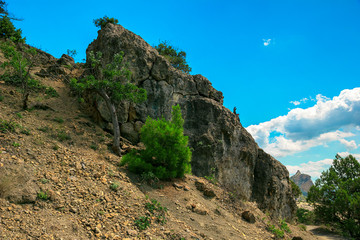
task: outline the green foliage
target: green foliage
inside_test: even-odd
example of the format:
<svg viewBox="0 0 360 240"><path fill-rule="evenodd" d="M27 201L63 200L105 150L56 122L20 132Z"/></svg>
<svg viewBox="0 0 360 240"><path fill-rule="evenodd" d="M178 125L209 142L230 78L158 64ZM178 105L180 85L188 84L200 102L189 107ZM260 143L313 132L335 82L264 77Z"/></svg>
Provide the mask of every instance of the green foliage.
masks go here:
<svg viewBox="0 0 360 240"><path fill-rule="evenodd" d="M4 98L3 94L2 96L0 92L0 101L1 103L4 99Z"/></svg>
<svg viewBox="0 0 360 240"><path fill-rule="evenodd" d="M146 90L138 87L130 82L131 72L128 68L126 63L123 60L124 53L122 52L114 55L113 61L104 67L102 63L102 53L100 52L95 53L91 52L88 55L91 74L82 79L71 79L70 87L81 96L84 91L91 91L97 93L106 103L106 105L111 115L114 132L114 140L112 148L116 154L121 155L120 144L119 140L120 138L119 122L116 113L115 104L125 100L136 103L140 103L146 100L147 98Z"/></svg>
<svg viewBox="0 0 360 240"><path fill-rule="evenodd" d="M5 15L0 17L0 38L4 39L8 39L16 43L25 43L25 38L21 37L22 33L21 29L16 29L11 20L7 15Z"/></svg>
<svg viewBox="0 0 360 240"><path fill-rule="evenodd" d="M17 125L16 123L9 121L0 119L0 132L3 133L11 132L15 132Z"/></svg>
<svg viewBox="0 0 360 240"><path fill-rule="evenodd" d="M22 89L22 93L23 109L26 110L27 108L27 103L30 92L34 87L34 81L30 77L30 71L33 65L34 58L36 54L36 50L33 48L26 48L22 45L18 45L19 51L16 48L15 44L8 41L0 43L0 47L5 57L8 61L1 64L1 67L5 68L9 65L10 69L8 67L5 76L9 76L4 80L11 79L16 82L20 85Z"/></svg>
<svg viewBox="0 0 360 240"><path fill-rule="evenodd" d="M291 231L289 227L283 218L282 220L281 218L280 223L280 229L286 232L291 233Z"/></svg>
<svg viewBox="0 0 360 240"><path fill-rule="evenodd" d="M74 58L77 54L77 52L78 51L74 50L67 49L67 55Z"/></svg>
<svg viewBox="0 0 360 240"><path fill-rule="evenodd" d="M172 117L172 121L166 121L164 118L156 120L152 119L149 116L141 130L141 139L146 147L146 149L138 153L132 152L124 156L122 163L124 164L128 163L129 170L136 173L153 172L158 179L167 179L179 177L183 177L185 173L191 173L191 167L190 163L191 157L191 152L188 146L188 137L183 135L183 125L184 121L181 115L180 105L173 106Z"/></svg>
<svg viewBox="0 0 360 240"><path fill-rule="evenodd" d="M61 142L68 140L72 139L70 138L72 137L63 130L61 130L56 134L56 138Z"/></svg>
<svg viewBox="0 0 360 240"><path fill-rule="evenodd" d="M210 176L204 176L206 179L215 185L217 184L217 180L215 175L216 171L216 168L211 168L211 172Z"/></svg>
<svg viewBox="0 0 360 240"><path fill-rule="evenodd" d="M20 147L20 143L14 142L11 144L15 147Z"/></svg>
<svg viewBox="0 0 360 240"><path fill-rule="evenodd" d="M60 117L56 117L52 120L59 123L63 123L65 121Z"/></svg>
<svg viewBox="0 0 360 240"><path fill-rule="evenodd" d="M189 66L186 61L186 53L177 49L170 45L167 41L162 41L164 42L161 42L156 46L153 47L158 51L159 54L163 56L170 62L172 66L186 73L190 73L192 69Z"/></svg>
<svg viewBox="0 0 360 240"><path fill-rule="evenodd" d="M298 226L302 231L306 231L307 229L306 225L303 224L299 224Z"/></svg>
<svg viewBox="0 0 360 240"><path fill-rule="evenodd" d="M351 154L344 159L337 154L329 170L323 172L319 179L317 179L314 186L309 191L307 200L314 204L314 210L317 218L328 224L332 224L336 227L342 230L344 234L347 234L354 238L360 238L360 164Z"/></svg>
<svg viewBox="0 0 360 240"><path fill-rule="evenodd" d="M150 225L151 222L150 221L149 217L147 217L143 216L139 218L134 221L136 226L140 229L138 230L143 230L147 229Z"/></svg>
<svg viewBox="0 0 360 240"><path fill-rule="evenodd" d="M269 231L274 234L276 239L283 238L284 238L284 231L275 227L275 225L271 225L271 224L267 226L268 231Z"/></svg>
<svg viewBox="0 0 360 240"><path fill-rule="evenodd" d="M290 178L291 187L293 195L295 198L299 198L302 194L301 190L300 190L299 186L296 185L295 182L293 182Z"/></svg>
<svg viewBox="0 0 360 240"><path fill-rule="evenodd" d="M315 215L313 211L310 211L306 209L302 208L298 208L296 213L297 219L298 217L298 222L308 225L311 225L315 223Z"/></svg>
<svg viewBox="0 0 360 240"><path fill-rule="evenodd" d="M30 135L31 134L29 129L23 128L22 127L21 133L26 135Z"/></svg>
<svg viewBox="0 0 360 240"><path fill-rule="evenodd" d="M52 87L46 87L45 90L45 94L46 94L50 97L59 97L59 95L56 90Z"/></svg>
<svg viewBox="0 0 360 240"><path fill-rule="evenodd" d="M118 20L114 18L110 18L105 15L103 18L94 19L93 21L96 27L101 28L101 29L107 25L108 23L117 24L118 24L119 21Z"/></svg>
<svg viewBox="0 0 360 240"><path fill-rule="evenodd" d="M44 200L44 201L49 199L49 197L48 193L43 191L39 191L39 193L37 195L39 199Z"/></svg>
<svg viewBox="0 0 360 240"><path fill-rule="evenodd" d="M114 191L117 191L119 187L119 183L117 182L115 182L110 185L110 189Z"/></svg>

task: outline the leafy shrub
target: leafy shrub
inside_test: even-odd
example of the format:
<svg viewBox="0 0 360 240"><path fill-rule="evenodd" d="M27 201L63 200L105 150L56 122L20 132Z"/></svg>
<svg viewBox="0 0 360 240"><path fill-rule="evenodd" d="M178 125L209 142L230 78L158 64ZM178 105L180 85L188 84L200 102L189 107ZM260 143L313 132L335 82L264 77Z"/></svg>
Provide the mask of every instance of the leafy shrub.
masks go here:
<svg viewBox="0 0 360 240"><path fill-rule="evenodd" d="M43 191L39 191L39 193L37 195L39 199L44 200L44 201L49 199L49 197L48 193Z"/></svg>
<svg viewBox="0 0 360 240"><path fill-rule="evenodd" d="M143 216L139 218L134 221L136 226L140 229L138 230L143 230L147 229L150 225L150 221L149 217L146 216L146 217Z"/></svg>
<svg viewBox="0 0 360 240"><path fill-rule="evenodd" d="M270 224L267 228L268 230L269 231L274 234L276 239L280 238L284 238L284 231L275 227L275 226Z"/></svg>
<svg viewBox="0 0 360 240"><path fill-rule="evenodd" d="M119 183L117 182L115 182L110 185L110 189L114 191L117 191L119 187Z"/></svg>
<svg viewBox="0 0 360 240"><path fill-rule="evenodd" d="M323 172L319 179L317 179L314 186L312 186L308 194L307 202L308 201L314 204L314 211L317 218L326 224L330 224L343 231L344 234L349 235L353 238L360 239L360 163L351 155L343 158L338 155L336 155L332 166L327 170Z"/></svg>
<svg viewBox="0 0 360 240"><path fill-rule="evenodd" d="M64 130L60 130L60 132L59 130L56 136L58 140L62 142L66 140L70 140L71 139L70 135L67 134Z"/></svg>
<svg viewBox="0 0 360 240"><path fill-rule="evenodd" d="M67 55L74 58L77 54L77 52L78 51L74 50L67 49Z"/></svg>
<svg viewBox="0 0 360 240"><path fill-rule="evenodd" d="M162 41L164 42L161 42L156 46L153 47L158 51L159 54L163 56L170 62L172 66L186 73L190 73L192 69L189 66L186 61L186 53L183 51L181 51L174 47L170 45L167 41Z"/></svg>
<svg viewBox="0 0 360 240"><path fill-rule="evenodd" d="M59 95L56 90L52 87L46 87L45 91L45 95L46 94L50 97L59 97Z"/></svg>
<svg viewBox="0 0 360 240"><path fill-rule="evenodd" d="M298 222L308 225L314 224L315 222L315 216L314 212L308 210L303 208L298 208L296 213L297 219L298 217Z"/></svg>
<svg viewBox="0 0 360 240"><path fill-rule="evenodd" d="M96 27L101 28L105 27L108 23L117 24L118 24L119 21L118 20L114 18L110 18L105 15L103 18L94 19L93 21Z"/></svg>
<svg viewBox="0 0 360 240"><path fill-rule="evenodd" d="M8 39L14 42L19 43L25 43L25 38L22 38L22 33L21 29L16 29L8 16L5 15L5 16L0 17L0 37L4 39Z"/></svg>
<svg viewBox="0 0 360 240"><path fill-rule="evenodd" d="M136 173L153 172L158 179L167 179L179 177L183 177L185 173L191 173L191 167L190 163L191 157L191 152L188 146L188 137L183 135L183 125L184 121L181 115L180 105L173 106L172 117L172 121L166 121L164 118L156 120L152 119L149 116L141 130L141 139L146 147L144 151L136 152L134 151L124 156L122 163L124 164L128 163L129 170Z"/></svg>
<svg viewBox="0 0 360 240"><path fill-rule="evenodd" d="M9 132L15 132L17 125L16 123L9 121L0 119L0 132L4 133Z"/></svg>
<svg viewBox="0 0 360 240"><path fill-rule="evenodd" d="M302 194L301 190L300 190L299 186L297 186L295 182L290 179L291 187L293 195L295 198L299 198Z"/></svg>
<svg viewBox="0 0 360 240"><path fill-rule="evenodd" d="M289 233L291 233L291 231L289 227L283 218L281 221L280 219L280 229Z"/></svg>

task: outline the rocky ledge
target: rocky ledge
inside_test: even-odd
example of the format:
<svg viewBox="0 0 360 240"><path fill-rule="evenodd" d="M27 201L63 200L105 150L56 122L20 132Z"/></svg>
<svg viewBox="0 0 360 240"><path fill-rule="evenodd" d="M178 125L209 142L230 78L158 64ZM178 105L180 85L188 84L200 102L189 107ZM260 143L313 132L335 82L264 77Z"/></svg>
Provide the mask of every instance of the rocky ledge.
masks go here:
<svg viewBox="0 0 360 240"><path fill-rule="evenodd" d="M148 116L155 118L164 117L168 119L171 115L171 107L175 104L180 104L185 122L184 127L185 133L189 138L189 144L193 151L192 160L192 170L194 175L201 176L210 176L213 172L221 185L232 192L236 196L248 201L256 201L260 208L269 212L272 216L290 219L294 216L296 205L291 192L291 186L289 182L289 173L283 165L261 149L258 146L252 137L240 123L238 116L223 106L223 96L221 92L213 88L211 82L201 75L188 75L172 67L169 62L139 36L118 25L109 24L98 32L98 37L89 46L87 51L102 52L104 63L109 63L116 53L123 51L125 61L127 61L132 72L132 80L139 86L147 90L148 100L144 103L136 105L124 102L118 106L118 114L121 125L122 136L135 143L139 141L139 131ZM100 99L95 101L98 115L105 122L110 122L110 117L105 105Z"/></svg>

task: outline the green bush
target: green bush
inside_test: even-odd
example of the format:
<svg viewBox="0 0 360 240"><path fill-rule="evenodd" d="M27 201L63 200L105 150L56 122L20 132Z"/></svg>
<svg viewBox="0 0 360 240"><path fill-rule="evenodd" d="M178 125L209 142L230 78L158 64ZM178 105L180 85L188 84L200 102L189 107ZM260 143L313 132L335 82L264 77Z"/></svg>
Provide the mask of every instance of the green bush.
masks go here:
<svg viewBox="0 0 360 240"><path fill-rule="evenodd" d="M3 133L11 132L15 132L17 125L16 123L9 121L0 119L0 132Z"/></svg>
<svg viewBox="0 0 360 240"><path fill-rule="evenodd" d="M150 172L154 173L157 178L162 179L167 179L179 177L183 177L185 173L191 173L191 167L190 163L191 157L191 152L188 146L188 137L183 135L183 125L184 121L181 115L180 105L173 106L172 117L172 121L166 121L164 118L156 120L152 119L149 116L141 130L141 139L147 148L145 150L137 152L134 151L124 156L122 163L125 164L127 163L130 171L141 174L142 173Z"/></svg>
<svg viewBox="0 0 360 240"><path fill-rule="evenodd" d="M159 54L163 56L170 62L172 66L186 73L189 73L193 70L189 66L186 61L186 52L178 50L178 49L170 45L167 41L162 41L164 42L161 42L156 46L153 47L158 51Z"/></svg>
<svg viewBox="0 0 360 240"><path fill-rule="evenodd" d="M9 39L14 42L19 43L25 43L25 38L22 38L21 33L22 35L22 33L21 29L16 29L8 16L5 15L5 16L0 17L0 37L4 39Z"/></svg>
<svg viewBox="0 0 360 240"><path fill-rule="evenodd" d="M315 216L314 212L308 210L303 208L298 208L296 213L297 219L298 217L298 222L308 225L311 225L315 223Z"/></svg>
<svg viewBox="0 0 360 240"><path fill-rule="evenodd" d="M299 198L302 194L301 190L300 190L299 186L297 186L295 182L290 179L291 187L293 195L295 198Z"/></svg>
<svg viewBox="0 0 360 240"><path fill-rule="evenodd" d="M314 204L314 211L317 218L318 219L326 224L330 224L339 229L345 234L350 236L356 239L360 239L360 163L351 155L344 158L338 155L336 155L332 166L327 170L323 172L319 179L317 179L314 186L312 186L308 194L307 201Z"/></svg>
<svg viewBox="0 0 360 240"><path fill-rule="evenodd" d="M110 18L105 15L103 18L95 19L93 21L96 27L101 28L105 27L108 23L117 24L118 24L118 20L114 18Z"/></svg>

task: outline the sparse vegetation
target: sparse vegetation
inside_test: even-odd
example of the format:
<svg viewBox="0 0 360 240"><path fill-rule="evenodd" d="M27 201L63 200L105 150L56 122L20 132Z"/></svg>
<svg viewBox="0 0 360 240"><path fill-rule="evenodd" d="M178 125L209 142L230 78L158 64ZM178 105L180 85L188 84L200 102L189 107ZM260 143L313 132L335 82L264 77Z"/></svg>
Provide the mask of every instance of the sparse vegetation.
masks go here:
<svg viewBox="0 0 360 240"><path fill-rule="evenodd" d="M110 189L114 191L117 191L119 187L119 183L117 182L115 182L110 185Z"/></svg>
<svg viewBox="0 0 360 240"><path fill-rule="evenodd" d="M337 154L330 169L323 172L319 179L317 179L314 186L312 186L308 194L307 202L308 201L313 204L316 217L325 224L330 224L336 228L341 230L344 234L351 236L353 238L360 238L360 163L351 155L343 158Z"/></svg>
<svg viewBox="0 0 360 240"><path fill-rule="evenodd" d="M17 46L13 43L9 41L5 41L0 44L0 48L4 54L5 57L8 61L1 64L1 67L5 68L9 66L11 68L7 68L7 72L4 74L5 82L11 82L16 85L20 85L22 92L22 96L23 108L25 111L28 107L28 99L30 92L37 86L34 86L35 80L31 79L30 75L30 71L34 64L34 59L37 53L34 48L25 48L24 45L19 45Z"/></svg>
<svg viewBox="0 0 360 240"><path fill-rule="evenodd" d="M275 225L269 224L267 229L269 229L267 230L274 234L276 239L283 238L284 238L284 231L280 229L278 229Z"/></svg>
<svg viewBox="0 0 360 240"><path fill-rule="evenodd" d="M0 132L5 133L10 132L14 132L16 131L16 127L19 126L15 123L10 121L0 119Z"/></svg>
<svg viewBox="0 0 360 240"><path fill-rule="evenodd" d="M67 49L67 53L66 54L71 57L73 58L77 55L77 51L75 50L73 50Z"/></svg>
<svg viewBox="0 0 360 240"><path fill-rule="evenodd" d="M215 185L217 184L217 180L215 175L216 173L216 168L211 168L211 172L210 176L204 176L205 178L206 179Z"/></svg>
<svg viewBox="0 0 360 240"><path fill-rule="evenodd" d="M108 23L117 24L118 24L119 21L118 20L114 18L110 18L105 15L103 18L94 19L93 21L96 27L100 28L104 28Z"/></svg>
<svg viewBox="0 0 360 240"><path fill-rule="evenodd" d="M52 119L54 120L53 121L60 123L64 123L64 120L60 117L56 117Z"/></svg>
<svg viewBox="0 0 360 240"><path fill-rule="evenodd" d="M71 137L67 132L66 134L65 130L59 130L56 135L56 138L61 142L68 140L72 139L71 138Z"/></svg>
<svg viewBox="0 0 360 240"><path fill-rule="evenodd" d="M308 225L311 225L315 223L315 215L313 211L309 211L309 210L302 208L298 208L297 211L296 215L298 220L298 222Z"/></svg>
<svg viewBox="0 0 360 240"><path fill-rule="evenodd" d="M145 101L147 97L146 91L129 82L130 80L131 72L128 68L126 63L123 60L123 52L114 55L114 58L112 62L103 67L102 62L102 53L100 52L95 53L91 52L89 54L89 59L92 74L88 75L87 77L79 80L75 79L71 79L71 87L80 94L86 91L92 91L99 95L104 100L111 115L114 133L114 139L112 149L117 155L121 156L120 141L120 130L119 123L116 111L115 104L125 100L132 102L139 103Z"/></svg>
<svg viewBox="0 0 360 240"><path fill-rule="evenodd" d="M186 53L172 46L166 41L161 41L158 45L153 47L159 52L159 54L163 56L170 62L172 66L186 73L190 73L192 69L189 66L186 61Z"/></svg>
<svg viewBox="0 0 360 240"><path fill-rule="evenodd" d="M47 192L40 190L37 195L39 199L44 200L45 201L49 199L49 196Z"/></svg>
<svg viewBox="0 0 360 240"><path fill-rule="evenodd" d="M184 121L181 115L180 105L173 106L171 122L164 119L153 120L149 116L141 130L141 138L147 149L137 152L134 151L124 156L122 163L128 165L130 171L140 174L148 172L153 172L158 179L167 179L179 177L183 177L185 173L191 173L191 167L190 163L191 157L191 152L188 146L188 137L183 135L183 125Z"/></svg>
<svg viewBox="0 0 360 240"><path fill-rule="evenodd" d="M138 230L143 230L147 229L150 225L151 222L150 221L149 217L145 216L141 216L141 217L137 219L134 221L136 226L140 229Z"/></svg>
<svg viewBox="0 0 360 240"><path fill-rule="evenodd" d="M295 198L299 198L302 194L301 190L300 189L296 184L295 182L290 179L291 187L293 195Z"/></svg>

